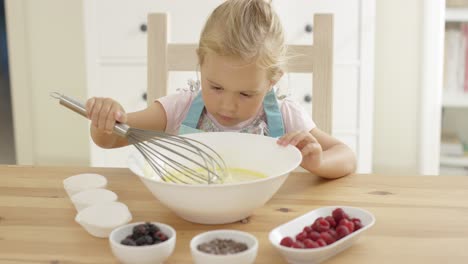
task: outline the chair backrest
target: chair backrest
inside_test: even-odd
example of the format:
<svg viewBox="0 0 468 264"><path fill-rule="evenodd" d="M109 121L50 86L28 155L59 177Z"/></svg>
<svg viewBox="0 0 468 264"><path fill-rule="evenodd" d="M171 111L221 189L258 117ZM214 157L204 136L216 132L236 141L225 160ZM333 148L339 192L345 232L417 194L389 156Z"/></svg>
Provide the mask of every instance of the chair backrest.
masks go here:
<svg viewBox="0 0 468 264"><path fill-rule="evenodd" d="M333 14L315 14L313 28L313 41L312 45L289 45L288 49L293 54L298 54L301 56L293 56L288 65L288 72L297 73L309 73L313 74L312 83L312 117L314 121L320 129L330 134L332 133L332 98L333 76ZM153 13L148 15L147 57L148 83L147 97L149 103L155 99L166 95L168 86L168 75L170 71L193 71L197 68L198 60L196 53L197 44L186 44L168 43L168 15L164 13Z"/></svg>

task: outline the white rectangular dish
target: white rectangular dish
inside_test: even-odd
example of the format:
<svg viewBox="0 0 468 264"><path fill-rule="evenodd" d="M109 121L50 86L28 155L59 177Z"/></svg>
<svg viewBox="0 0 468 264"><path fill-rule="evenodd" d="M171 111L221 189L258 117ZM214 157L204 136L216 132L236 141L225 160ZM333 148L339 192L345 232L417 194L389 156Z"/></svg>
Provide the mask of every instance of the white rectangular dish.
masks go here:
<svg viewBox="0 0 468 264"><path fill-rule="evenodd" d="M297 264L314 264L319 263L335 255L351 246L355 241L375 223L375 218L372 213L359 208L346 206L332 206L328 207L324 207L313 210L286 223L277 227L270 232L269 239L272 244L280 253L284 257L288 263ZM329 245L318 248L302 249L285 247L280 245L281 240L285 237L289 236L293 238L306 226L310 226L318 218L332 215L332 211L337 208L341 208L348 214L350 218L360 218L363 227L357 230Z"/></svg>

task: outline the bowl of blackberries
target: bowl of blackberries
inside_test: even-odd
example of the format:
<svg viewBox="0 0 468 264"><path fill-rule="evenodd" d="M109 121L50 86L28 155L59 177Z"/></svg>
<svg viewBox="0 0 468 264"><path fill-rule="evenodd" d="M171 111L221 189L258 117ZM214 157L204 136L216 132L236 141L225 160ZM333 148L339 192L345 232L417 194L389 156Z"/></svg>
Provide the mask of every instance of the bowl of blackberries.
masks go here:
<svg viewBox="0 0 468 264"><path fill-rule="evenodd" d="M201 233L192 238L191 243L190 241L191 254L195 264L241 264L249 264L254 263L257 255L258 247L258 241L256 237L246 232L235 230L214 230Z"/></svg>
<svg viewBox="0 0 468 264"><path fill-rule="evenodd" d="M148 263L162 263L173 253L176 241L176 232L171 226L157 222L137 222L124 225L117 228L112 231L109 236L110 247L115 256L120 262L128 264L139 263L143 264Z"/></svg>

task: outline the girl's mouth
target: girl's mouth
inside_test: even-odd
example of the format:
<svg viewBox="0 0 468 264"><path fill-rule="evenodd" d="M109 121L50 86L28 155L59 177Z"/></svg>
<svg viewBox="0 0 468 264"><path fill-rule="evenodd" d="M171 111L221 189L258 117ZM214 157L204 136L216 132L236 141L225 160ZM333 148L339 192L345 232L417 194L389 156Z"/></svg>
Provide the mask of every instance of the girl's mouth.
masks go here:
<svg viewBox="0 0 468 264"><path fill-rule="evenodd" d="M218 116L220 119L221 120L225 122L231 122L235 120L233 117L230 117L218 114Z"/></svg>

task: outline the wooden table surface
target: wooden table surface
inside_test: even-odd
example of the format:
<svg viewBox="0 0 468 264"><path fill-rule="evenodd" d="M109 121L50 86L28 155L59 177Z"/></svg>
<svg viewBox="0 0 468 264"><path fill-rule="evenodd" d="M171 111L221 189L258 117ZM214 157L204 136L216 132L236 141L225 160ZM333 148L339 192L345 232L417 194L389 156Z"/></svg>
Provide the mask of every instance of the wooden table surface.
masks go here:
<svg viewBox="0 0 468 264"><path fill-rule="evenodd" d="M177 242L174 254L169 259L167 263L179 264L192 263L189 247L189 240L199 232L222 228L230 228L251 232L259 239L260 245L256 263L268 264L285 262L269 242L267 233L275 227L307 212L322 206L343 205L360 207L368 210L376 216L376 224L350 248L325 262L331 264L348 263L468 263L468 177L433 176L354 175L328 182L306 173L293 173L276 194L265 206L255 211L248 222L213 226L190 223L178 217L158 202L134 174L126 169L69 167L38 167L0 166L0 263L116 263L107 240L91 236L74 221L76 212L63 188L62 180L78 173L98 173L108 177L108 188L118 194L119 200L127 204L133 216L133 221L156 221L168 223L177 229Z"/></svg>

